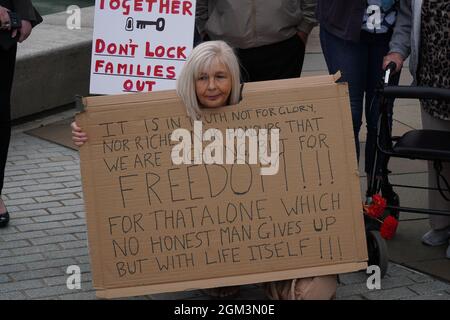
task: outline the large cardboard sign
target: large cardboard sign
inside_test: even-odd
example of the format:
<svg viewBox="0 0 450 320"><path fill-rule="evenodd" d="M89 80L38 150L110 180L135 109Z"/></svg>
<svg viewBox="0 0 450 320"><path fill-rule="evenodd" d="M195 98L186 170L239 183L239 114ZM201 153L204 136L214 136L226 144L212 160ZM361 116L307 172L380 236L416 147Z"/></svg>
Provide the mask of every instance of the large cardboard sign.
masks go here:
<svg viewBox="0 0 450 320"><path fill-rule="evenodd" d="M192 50L193 44L195 9L195 0L96 0L91 65L90 94L122 94L126 92L145 92L174 89L177 77L180 73L186 59Z"/></svg>
<svg viewBox="0 0 450 320"><path fill-rule="evenodd" d="M336 84L333 75L245 84L242 101L237 105L205 110L202 129L215 128L223 132L226 128L280 129L279 168L275 175L261 175L261 164L173 164L171 154L173 147L179 143L170 139L176 128L193 129L184 106L174 91L85 98L86 111L77 116L78 123L88 134L90 141L81 148L81 165L93 281L99 297L116 297L250 283L310 276L350 272L366 268L367 254L361 200L347 85ZM204 149L211 142L202 142Z"/></svg>

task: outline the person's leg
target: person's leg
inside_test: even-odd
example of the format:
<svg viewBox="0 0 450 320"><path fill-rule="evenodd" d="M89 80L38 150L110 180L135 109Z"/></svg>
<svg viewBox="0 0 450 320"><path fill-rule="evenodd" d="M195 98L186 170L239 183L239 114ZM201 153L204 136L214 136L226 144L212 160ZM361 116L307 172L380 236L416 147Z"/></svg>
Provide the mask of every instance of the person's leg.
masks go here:
<svg viewBox="0 0 450 320"><path fill-rule="evenodd" d="M16 46L15 46L8 50L0 49L0 68L1 72L0 83L0 215L6 212L6 209L2 200L1 197L4 181L4 174L6 163L11 131L10 110L10 97L14 72L16 51Z"/></svg>
<svg viewBox="0 0 450 320"><path fill-rule="evenodd" d="M340 70L342 76L339 82L348 82L353 125L357 157L359 160L359 133L362 122L363 106L363 101L366 77L367 57L367 49L365 44L352 42L343 40L331 34L322 27L320 30L320 41L327 65L329 73L333 74Z"/></svg>
<svg viewBox="0 0 450 320"><path fill-rule="evenodd" d="M450 224L450 216L429 215L431 230L423 236L422 240L426 245L436 246L445 244L449 240ZM429 114L422 109L422 124L424 129L429 129L450 131L450 121L446 120L442 120L434 117ZM430 209L445 210L450 211L450 202L445 200L437 190L428 190L428 201ZM432 162L428 162L428 184L430 187L437 188L437 183L436 174ZM449 183L450 181L450 163L443 163L443 169L442 174Z"/></svg>
<svg viewBox="0 0 450 320"><path fill-rule="evenodd" d="M305 47L301 39L296 35L282 42L255 48L243 49L236 50L241 65L242 77L245 82L284 79L299 77L302 69L305 51Z"/></svg>

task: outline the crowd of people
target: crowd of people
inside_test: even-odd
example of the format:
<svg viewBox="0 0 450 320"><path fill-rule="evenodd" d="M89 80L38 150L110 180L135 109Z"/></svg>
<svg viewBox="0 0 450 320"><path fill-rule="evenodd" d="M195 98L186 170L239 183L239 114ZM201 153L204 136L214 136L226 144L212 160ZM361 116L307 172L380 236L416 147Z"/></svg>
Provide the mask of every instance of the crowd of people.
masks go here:
<svg viewBox="0 0 450 320"><path fill-rule="evenodd" d="M341 81L348 82L356 152L359 159L359 135L364 110L367 129L367 141L365 149L365 171L370 175L376 142L378 112L375 89L390 61L396 62L397 69L391 83L397 84L404 60L410 56L409 66L416 85L450 88L449 62L450 58L450 2L438 0L295 0L282 1L246 0L225 0L217 1L197 0L196 27L198 44L189 56L177 81L177 92L186 105L187 113L194 119L202 119L202 108L214 108L239 103L240 82L271 80L300 77L309 33L316 25L320 25L320 40L329 73L342 72ZM0 0L0 60L2 73L0 89L1 138L0 159L0 193L2 184L10 130L10 106L9 101L15 56L16 42L9 40L14 37L7 12L12 9L20 10L14 5L30 1ZM267 283L265 287L269 297L273 299L332 299L335 295L338 278L334 275L324 276ZM450 131L450 104L440 101L421 101L423 127ZM422 241L429 246L443 245L450 240L450 216L430 216L431 230L424 235ZM24 13L18 41L24 41L31 31L31 26L39 22L39 16ZM206 291L209 295L217 297L229 297L239 293L239 287L212 288ZM450 202L445 201L437 191L430 191L429 198L430 207L450 208ZM86 133L74 122L72 126L73 142L80 147L88 140ZM9 216L4 203L0 199L0 228L8 224ZM435 176L430 167L430 186L436 185ZM450 179L450 166L446 165L443 174ZM7 77L3 76L3 70L8 70ZM450 259L450 245L446 255Z"/></svg>

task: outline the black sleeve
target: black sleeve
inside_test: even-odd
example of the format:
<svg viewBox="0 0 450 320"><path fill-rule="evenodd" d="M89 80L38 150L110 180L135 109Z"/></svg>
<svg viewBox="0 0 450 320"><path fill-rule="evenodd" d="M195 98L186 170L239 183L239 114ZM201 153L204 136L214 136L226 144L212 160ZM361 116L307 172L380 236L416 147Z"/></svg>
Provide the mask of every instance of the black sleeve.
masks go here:
<svg viewBox="0 0 450 320"><path fill-rule="evenodd" d="M14 10L19 15L21 19L30 21L33 27L42 22L43 20L39 13L37 11L32 4L31 0L12 0L13 4Z"/></svg>

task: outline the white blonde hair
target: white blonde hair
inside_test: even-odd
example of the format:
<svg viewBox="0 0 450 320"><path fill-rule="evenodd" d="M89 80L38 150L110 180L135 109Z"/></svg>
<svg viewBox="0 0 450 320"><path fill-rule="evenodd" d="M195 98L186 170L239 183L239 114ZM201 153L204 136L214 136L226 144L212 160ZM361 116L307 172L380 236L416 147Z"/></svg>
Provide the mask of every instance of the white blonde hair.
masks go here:
<svg viewBox="0 0 450 320"><path fill-rule="evenodd" d="M197 78L201 72L209 68L214 61L218 61L222 63L227 67L231 76L232 86L228 104L238 104L240 97L240 73L239 64L236 56L231 47L223 41L208 41L202 43L193 49L186 62L178 78L176 87L177 93L183 101L186 107L188 115L194 120L200 119L202 114L198 101L195 88L195 83Z"/></svg>

